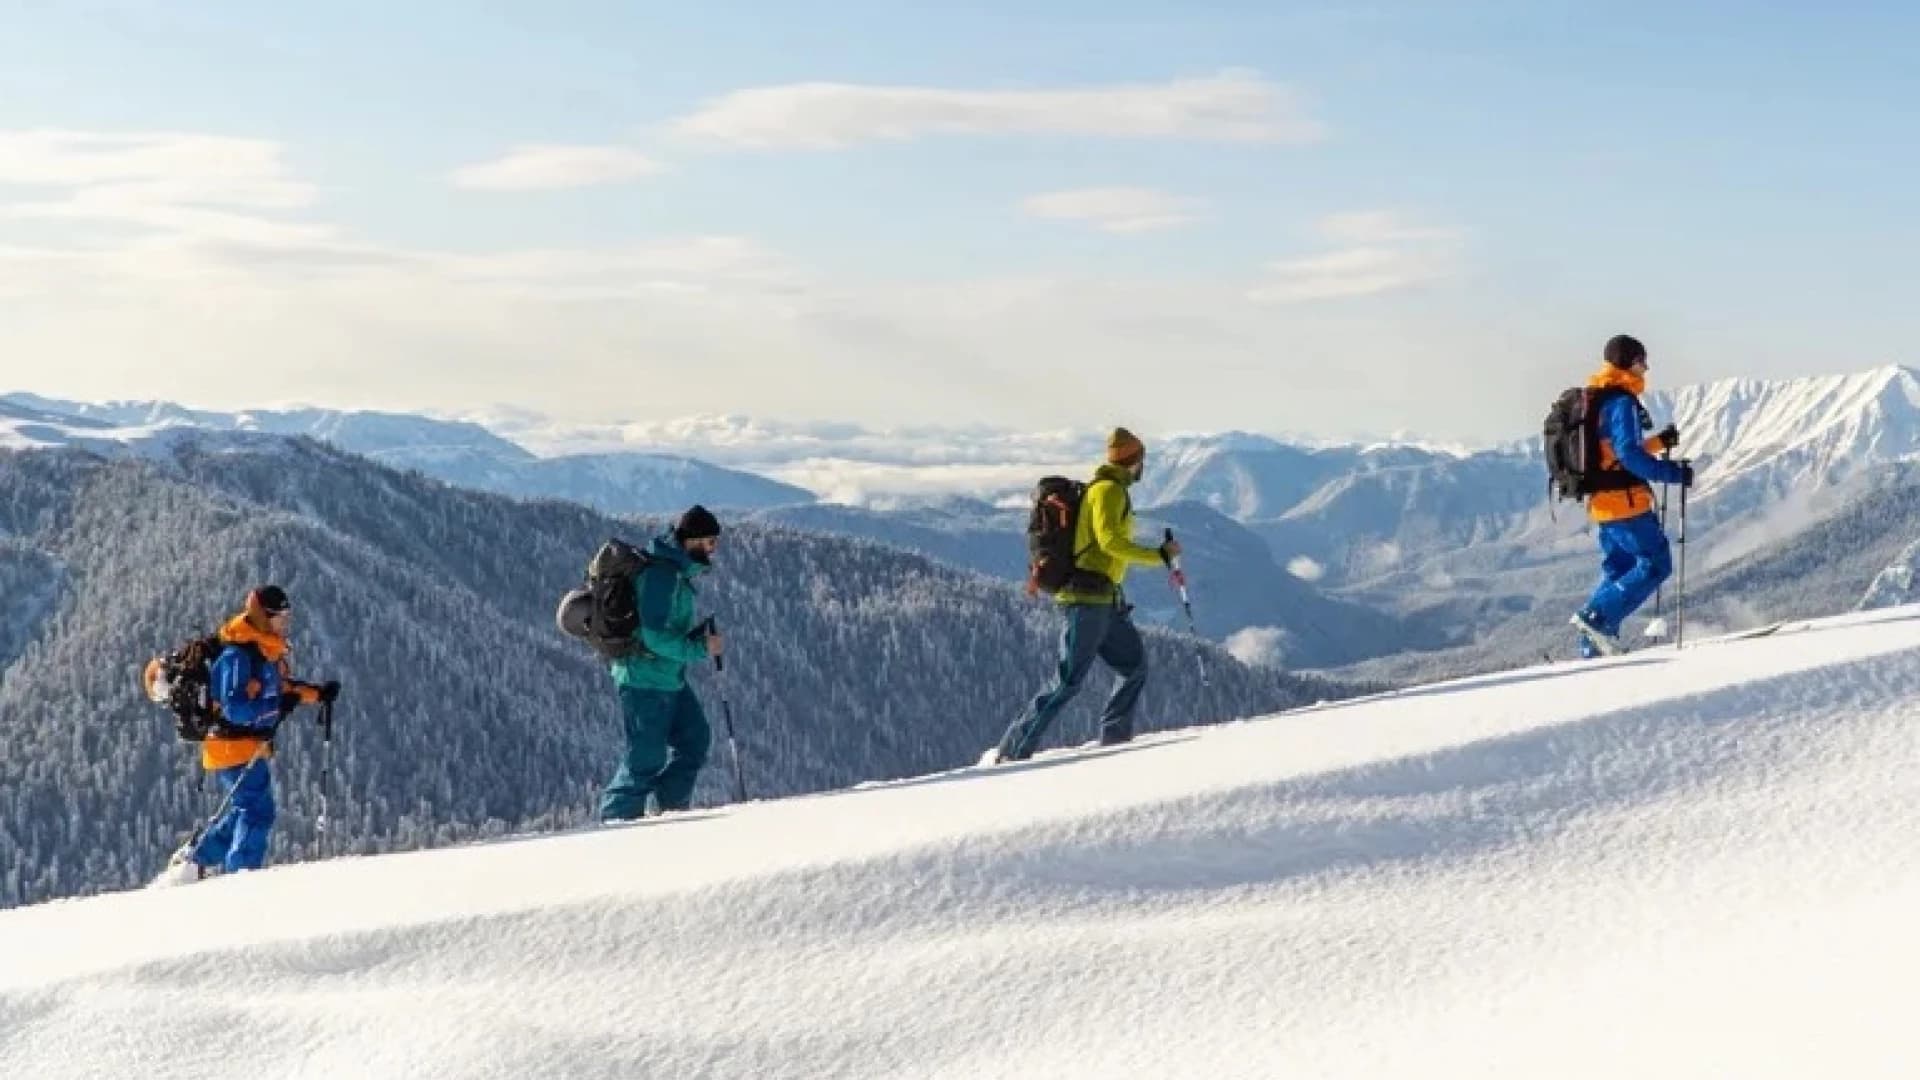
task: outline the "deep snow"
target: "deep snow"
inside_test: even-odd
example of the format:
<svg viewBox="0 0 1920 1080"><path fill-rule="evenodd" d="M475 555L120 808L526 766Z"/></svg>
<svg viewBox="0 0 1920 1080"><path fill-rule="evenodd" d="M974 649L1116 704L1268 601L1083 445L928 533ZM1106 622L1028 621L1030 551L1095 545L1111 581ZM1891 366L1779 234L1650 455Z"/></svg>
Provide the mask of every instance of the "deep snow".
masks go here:
<svg viewBox="0 0 1920 1080"><path fill-rule="evenodd" d="M0 913L0 1077L1607 1077L1894 1077L1920 1070L1920 1040L1908 1018L1920 956L1920 728L1920 607L1789 626L1773 637L1493 675L1089 752L572 834L290 867L182 888L60 902Z"/></svg>

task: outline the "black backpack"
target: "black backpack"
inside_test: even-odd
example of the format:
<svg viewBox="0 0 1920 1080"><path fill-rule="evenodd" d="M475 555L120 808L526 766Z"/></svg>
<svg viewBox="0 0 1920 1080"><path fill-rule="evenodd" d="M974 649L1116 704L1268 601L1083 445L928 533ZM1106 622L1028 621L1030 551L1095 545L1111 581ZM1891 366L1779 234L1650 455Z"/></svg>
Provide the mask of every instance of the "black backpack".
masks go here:
<svg viewBox="0 0 1920 1080"><path fill-rule="evenodd" d="M226 646L217 634L193 636L170 652L150 660L144 669L142 683L149 700L166 707L173 713L176 733L185 742L202 742L210 735L222 734L228 726L212 696L210 684L210 666ZM252 646L241 646L249 651L256 663L263 659ZM245 735L258 736L260 732L244 731Z"/></svg>
<svg viewBox="0 0 1920 1080"><path fill-rule="evenodd" d="M1028 595L1043 592L1052 595L1070 586L1097 589L1112 584L1104 575L1077 567L1074 562L1081 552L1074 549L1079 512L1089 484L1058 476L1048 476L1039 481L1033 492L1033 503L1026 532L1029 560Z"/></svg>
<svg viewBox="0 0 1920 1080"><path fill-rule="evenodd" d="M1543 426L1543 445L1550 493L1561 499L1580 501L1597 492L1637 487L1643 482L1624 470L1603 470L1600 466L1600 436L1597 425L1603 404L1611 397L1628 393L1616 388L1598 389L1576 386L1563 392L1551 405ZM1652 428L1651 419L1636 400L1642 431Z"/></svg>
<svg viewBox="0 0 1920 1080"><path fill-rule="evenodd" d="M653 561L645 552L617 538L607 540L589 561L584 585L564 595L556 611L556 624L563 633L586 642L598 655L610 660L649 655L636 636L641 624L637 590L638 578Z"/></svg>

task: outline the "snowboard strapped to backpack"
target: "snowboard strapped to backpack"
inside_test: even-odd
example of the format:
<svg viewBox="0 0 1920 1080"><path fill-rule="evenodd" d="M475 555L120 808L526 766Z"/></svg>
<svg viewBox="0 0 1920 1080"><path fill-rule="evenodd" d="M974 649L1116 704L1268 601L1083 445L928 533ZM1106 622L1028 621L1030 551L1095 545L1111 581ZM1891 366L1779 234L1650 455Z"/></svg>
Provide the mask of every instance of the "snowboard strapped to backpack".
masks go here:
<svg viewBox="0 0 1920 1080"><path fill-rule="evenodd" d="M1071 586L1100 590L1112 584L1105 576L1076 566L1076 559L1082 552L1074 549L1078 518L1089 484L1058 476L1041 478L1033 491L1033 504L1026 532L1029 556L1028 596L1043 592L1051 595Z"/></svg>
<svg viewBox="0 0 1920 1080"><path fill-rule="evenodd" d="M1599 416L1606 401L1615 396L1628 395L1624 389L1576 387L1564 391L1551 405L1543 426L1543 444L1550 494L1566 500L1580 501L1597 492L1625 490L1643 485L1643 481L1621 468L1602 469L1600 459L1601 434L1598 430ZM1642 430L1651 429L1651 418L1635 400Z"/></svg>
<svg viewBox="0 0 1920 1080"><path fill-rule="evenodd" d="M142 684L148 699L173 712L176 732L183 741L201 742L211 735L227 735L230 728L213 698L210 667L226 646L217 633L194 636L170 652L150 659L143 671ZM233 729L234 734L260 738L261 733L253 730ZM252 646L243 646L247 649L258 655Z"/></svg>
<svg viewBox="0 0 1920 1080"><path fill-rule="evenodd" d="M649 655L636 636L641 624L636 585L638 577L653 562L642 550L616 538L607 540L589 561L584 585L565 594L556 611L556 623L561 632L585 642L601 656L609 660Z"/></svg>

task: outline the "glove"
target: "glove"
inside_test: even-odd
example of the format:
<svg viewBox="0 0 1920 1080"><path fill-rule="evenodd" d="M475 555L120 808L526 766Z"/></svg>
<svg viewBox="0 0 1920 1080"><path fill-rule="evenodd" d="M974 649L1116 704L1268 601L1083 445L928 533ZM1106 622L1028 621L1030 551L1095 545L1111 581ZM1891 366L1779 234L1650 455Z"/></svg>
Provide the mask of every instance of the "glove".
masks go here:
<svg viewBox="0 0 1920 1080"><path fill-rule="evenodd" d="M715 631L714 622L714 617L710 616L691 627L684 638L689 641L702 641L711 636Z"/></svg>
<svg viewBox="0 0 1920 1080"><path fill-rule="evenodd" d="M1669 451L1675 448L1679 440L1679 433L1676 425L1671 423L1657 433L1654 437L1661 445L1663 449Z"/></svg>
<svg viewBox="0 0 1920 1080"><path fill-rule="evenodd" d="M323 703L333 703L337 698L341 688L341 683L337 680L330 680L318 687L318 700Z"/></svg>
<svg viewBox="0 0 1920 1080"><path fill-rule="evenodd" d="M1694 483L1695 475L1694 468L1690 461L1682 461L1676 464L1679 474L1679 487L1690 488Z"/></svg>

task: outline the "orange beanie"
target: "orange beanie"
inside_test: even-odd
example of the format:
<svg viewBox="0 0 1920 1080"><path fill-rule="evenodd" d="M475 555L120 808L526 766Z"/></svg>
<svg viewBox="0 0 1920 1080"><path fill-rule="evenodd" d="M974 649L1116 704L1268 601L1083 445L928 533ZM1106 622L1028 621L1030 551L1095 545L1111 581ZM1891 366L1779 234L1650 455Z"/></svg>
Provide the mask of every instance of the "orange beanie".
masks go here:
<svg viewBox="0 0 1920 1080"><path fill-rule="evenodd" d="M1106 458L1109 463L1130 467L1143 458L1145 453L1144 444L1134 435L1124 427L1116 427L1110 435L1106 444Z"/></svg>

